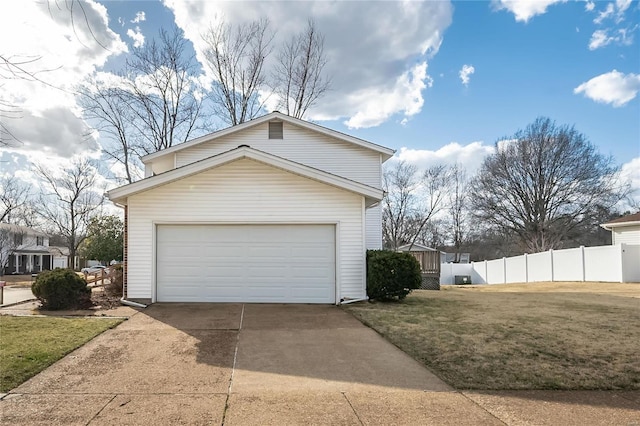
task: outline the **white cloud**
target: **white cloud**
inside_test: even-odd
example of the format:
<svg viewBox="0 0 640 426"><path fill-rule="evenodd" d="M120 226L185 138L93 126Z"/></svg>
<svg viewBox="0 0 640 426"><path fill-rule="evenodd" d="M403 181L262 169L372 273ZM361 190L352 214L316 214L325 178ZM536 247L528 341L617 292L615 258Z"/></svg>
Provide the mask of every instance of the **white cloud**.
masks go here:
<svg viewBox="0 0 640 426"><path fill-rule="evenodd" d="M395 113L403 112L406 118L419 113L423 105L422 90L432 85L432 79L427 74L427 63L423 62L401 75L391 87L383 88L379 87L373 88L367 88L349 96L348 102L358 106L358 110L345 124L350 128L359 128L376 126L382 123Z"/></svg>
<svg viewBox="0 0 640 426"><path fill-rule="evenodd" d="M548 7L554 4L566 2L568 0L492 0L493 7L497 10L507 10L513 13L515 16L516 21L528 22L532 18L537 15L540 15L546 13Z"/></svg>
<svg viewBox="0 0 640 426"><path fill-rule="evenodd" d="M597 17L592 21L596 24L600 25L604 21L612 17L616 23L623 22L625 13L631 4L631 0L616 0L614 4L613 2L608 3L604 10L600 11Z"/></svg>
<svg viewBox="0 0 640 426"><path fill-rule="evenodd" d="M431 78L422 72L428 61L439 49L444 32L451 23L452 9L450 2L350 2L346 1L330 2L325 1L305 2L254 2L249 9L244 2L217 2L164 0L164 4L173 11L177 25L185 31L185 37L193 43L198 60L204 63L202 34L223 15L227 22L236 23L268 17L277 32L273 41L275 47L303 29L309 17L313 18L317 27L325 36L325 50L328 60L326 70L332 77L332 88L305 117L312 120L343 119L353 127L374 126L397 115L398 122L419 112L424 102L424 90L431 85Z"/></svg>
<svg viewBox="0 0 640 426"><path fill-rule="evenodd" d="M599 48L604 47L612 43L616 43L620 45L630 45L633 43L634 35L633 33L639 28L638 23L634 26L629 28L619 28L613 33L616 35L609 35L609 30L597 30L593 33L589 43L589 50L595 50Z"/></svg>
<svg viewBox="0 0 640 426"><path fill-rule="evenodd" d="M626 181L630 183L630 193L628 198L630 198L633 205L640 206L640 156L632 159L628 162L622 165L620 173L621 178Z"/></svg>
<svg viewBox="0 0 640 426"><path fill-rule="evenodd" d="M76 84L105 64L109 57L127 51L126 44L121 41L119 36L108 28L107 12L104 5L88 0L83 3L83 8L72 8L66 3L60 3L59 7L48 7L46 2L0 2L0 39L12 41L2 45L2 54L15 61L32 60L24 66L32 73L36 73L37 79L30 78L10 79L11 69L5 65L0 66L0 77L3 81L0 102L15 106L19 114L18 118L4 120L3 124L20 140L12 144L15 150L43 153L50 157L66 157L84 150L94 150L98 147L93 139L87 137L85 124L74 96L74 89Z"/></svg>
<svg viewBox="0 0 640 426"><path fill-rule="evenodd" d="M628 9L631 4L632 1L630 0L616 0L616 8L618 12L619 13L623 13Z"/></svg>
<svg viewBox="0 0 640 426"><path fill-rule="evenodd" d="M495 152L494 146L483 145L483 142L477 141L465 145L461 145L456 142L452 142L436 150L412 149L404 147L399 150L393 158L389 161L391 165L396 161L404 161L408 163L413 164L420 170L424 170L430 167L443 164L448 165L460 164L467 172L470 175L474 174L480 167L486 156Z"/></svg>
<svg viewBox="0 0 640 426"><path fill-rule="evenodd" d="M90 135L89 129L86 125L70 108L62 106L46 109L35 113L28 110L23 111L21 119L11 120L5 120L4 124L10 132L18 141L13 143L11 150L15 152L37 152L48 157L55 156L66 158L88 151L95 151L99 149L96 142Z"/></svg>
<svg viewBox="0 0 640 426"><path fill-rule="evenodd" d="M138 11L134 19L129 22L134 23L138 23L142 22L146 20L146 16L144 11Z"/></svg>
<svg viewBox="0 0 640 426"><path fill-rule="evenodd" d="M595 2L590 0L587 0L585 3L585 10L588 11L593 11L595 7Z"/></svg>
<svg viewBox="0 0 640 426"><path fill-rule="evenodd" d="M131 38L134 42L134 47L138 48L143 46L145 42L145 38L141 31L139 27L136 27L135 30L131 29L127 29L127 36Z"/></svg>
<svg viewBox="0 0 640 426"><path fill-rule="evenodd" d="M589 44L589 49L594 50L605 46L615 41L616 41L616 37L608 36L607 30L596 30L592 35Z"/></svg>
<svg viewBox="0 0 640 426"><path fill-rule="evenodd" d="M470 75L474 73L475 72L475 68L473 66L464 64L463 66L459 72L459 76L461 80L463 85L468 86L470 79Z"/></svg>
<svg viewBox="0 0 640 426"><path fill-rule="evenodd" d="M615 10L614 4L612 3L608 3L605 9L599 12L597 17L593 20L594 23L599 25L600 24L606 19L613 15Z"/></svg>
<svg viewBox="0 0 640 426"><path fill-rule="evenodd" d="M587 97L599 103L611 104L615 107L620 107L624 105L635 98L640 90L640 74L630 73L626 75L614 69L613 71L597 76L581 84L573 90L575 94L583 93Z"/></svg>

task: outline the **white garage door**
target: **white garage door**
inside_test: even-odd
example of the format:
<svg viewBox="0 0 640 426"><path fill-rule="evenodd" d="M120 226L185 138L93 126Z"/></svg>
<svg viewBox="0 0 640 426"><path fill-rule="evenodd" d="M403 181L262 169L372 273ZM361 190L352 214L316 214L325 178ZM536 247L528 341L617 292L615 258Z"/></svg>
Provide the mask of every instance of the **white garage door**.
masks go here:
<svg viewBox="0 0 640 426"><path fill-rule="evenodd" d="M157 265L156 274L157 288L156 299L160 302L251 302L274 303L335 303L335 226L328 225L158 225L157 230Z"/></svg>

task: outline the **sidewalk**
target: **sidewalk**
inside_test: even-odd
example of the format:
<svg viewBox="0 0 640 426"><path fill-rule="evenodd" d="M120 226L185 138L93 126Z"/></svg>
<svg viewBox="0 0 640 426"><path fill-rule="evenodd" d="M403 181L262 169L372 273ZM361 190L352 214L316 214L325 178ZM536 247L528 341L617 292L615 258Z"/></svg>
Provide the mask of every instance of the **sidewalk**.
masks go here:
<svg viewBox="0 0 640 426"><path fill-rule="evenodd" d="M31 288L27 287L12 286L8 286L3 288L3 301L0 307L4 307L9 306L28 301L37 299L32 293Z"/></svg>

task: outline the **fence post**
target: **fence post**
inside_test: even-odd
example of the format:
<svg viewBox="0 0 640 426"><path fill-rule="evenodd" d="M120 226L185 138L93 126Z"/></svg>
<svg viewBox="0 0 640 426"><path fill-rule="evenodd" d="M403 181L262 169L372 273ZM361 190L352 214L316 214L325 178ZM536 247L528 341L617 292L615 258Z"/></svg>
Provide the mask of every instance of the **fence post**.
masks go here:
<svg viewBox="0 0 640 426"><path fill-rule="evenodd" d="M584 246L580 246L581 252L582 272L582 282L585 282L586 280L586 271L585 252L585 248Z"/></svg>
<svg viewBox="0 0 640 426"><path fill-rule="evenodd" d="M555 281L554 278L554 266L553 253L553 249L550 249L549 251L550 255L550 259L551 275L551 282Z"/></svg>
<svg viewBox="0 0 640 426"><path fill-rule="evenodd" d="M622 243L618 246L620 246L620 253L619 251L620 257L619 256L620 261L620 281L621 283L625 282L624 278L624 247L625 243Z"/></svg>
<svg viewBox="0 0 640 426"><path fill-rule="evenodd" d="M490 284L489 281L488 272L487 261L485 258L484 262L485 276L485 280L486 284Z"/></svg>
<svg viewBox="0 0 640 426"><path fill-rule="evenodd" d="M506 257L503 257L503 283L507 284L507 266Z"/></svg>
<svg viewBox="0 0 640 426"><path fill-rule="evenodd" d="M525 272L525 283L527 283L529 282L528 277L529 277L528 270L528 254L526 253L524 253Z"/></svg>

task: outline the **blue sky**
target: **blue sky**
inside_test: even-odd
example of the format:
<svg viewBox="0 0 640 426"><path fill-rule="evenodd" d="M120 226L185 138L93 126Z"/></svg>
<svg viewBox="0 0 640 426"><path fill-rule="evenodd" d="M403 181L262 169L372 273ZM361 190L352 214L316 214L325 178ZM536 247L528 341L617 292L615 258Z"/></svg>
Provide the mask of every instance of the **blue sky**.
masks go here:
<svg viewBox="0 0 640 426"><path fill-rule="evenodd" d="M308 118L324 125L398 150L398 157L425 167L438 162L460 162L475 170L498 139L512 134L540 116L548 116L559 123L574 125L596 145L602 154L612 155L640 192L640 58L639 39L640 8L637 1L622 0L605 2L542 0L532 1L402 2L217 2L166 0L162 1L89 1L84 2L92 31L107 49L99 47L81 24L72 30L63 13L47 11L42 2L3 2L0 12L0 36L18 41L0 49L2 55L32 54L42 58L39 65L56 71L43 74L54 84L70 91L62 93L32 82L5 84L5 95L25 110L22 121L11 123L26 143L1 151L1 157L27 176L31 157L61 158L98 152L101 140L98 133L90 140L73 137L82 118L70 90L74 84L97 73L118 71L135 43L148 42L162 28L181 27L197 55L203 50L200 35L219 14L234 23L266 16L278 30L274 44L300 29L311 16L325 36L334 88L309 114ZM464 66L469 71L465 83L460 76Z"/></svg>

